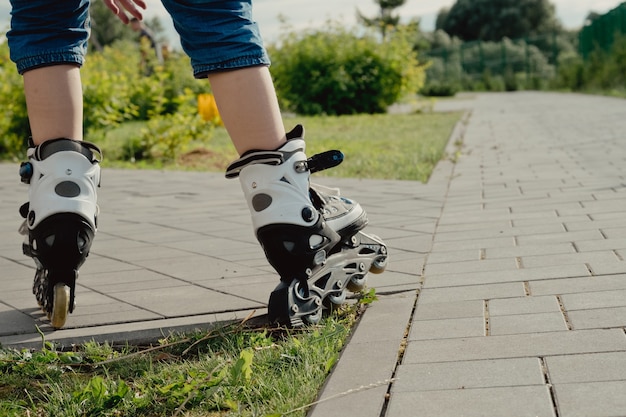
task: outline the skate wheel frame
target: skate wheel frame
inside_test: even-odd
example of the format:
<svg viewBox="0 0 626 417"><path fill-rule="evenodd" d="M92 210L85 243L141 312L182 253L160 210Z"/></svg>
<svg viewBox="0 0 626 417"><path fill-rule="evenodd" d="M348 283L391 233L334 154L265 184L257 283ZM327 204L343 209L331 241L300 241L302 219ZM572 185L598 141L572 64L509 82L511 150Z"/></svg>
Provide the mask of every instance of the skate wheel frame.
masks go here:
<svg viewBox="0 0 626 417"><path fill-rule="evenodd" d="M368 272L381 273L386 269L388 257L387 248L380 238L376 236L370 236L360 231L343 241L341 250L330 255L322 265L309 273L306 282L301 283L296 280L283 282L272 292L268 306L268 313L270 321L294 327L319 323L325 311L332 311L337 309L346 301L346 291L361 292L366 286Z"/></svg>
<svg viewBox="0 0 626 417"><path fill-rule="evenodd" d="M62 328L65 324L69 313L70 301L70 288L66 285L62 283L57 283L53 289L53 304L51 313L49 313L49 317L52 327L56 329Z"/></svg>

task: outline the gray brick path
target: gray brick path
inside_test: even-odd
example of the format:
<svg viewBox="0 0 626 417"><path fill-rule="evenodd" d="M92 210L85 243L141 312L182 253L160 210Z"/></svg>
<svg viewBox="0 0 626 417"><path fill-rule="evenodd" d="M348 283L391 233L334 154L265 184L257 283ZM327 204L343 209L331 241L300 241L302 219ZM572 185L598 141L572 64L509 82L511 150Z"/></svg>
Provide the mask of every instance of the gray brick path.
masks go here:
<svg viewBox="0 0 626 417"><path fill-rule="evenodd" d="M464 142L457 162L441 161L429 182L317 179L364 204L370 218L370 231L386 239L392 258L385 274L370 276L369 285L376 288L380 300L368 307L309 417L504 416L625 416L626 410L626 220L624 202L626 195L626 100L583 95L523 92L515 93L467 95L437 103L436 109L466 111L466 116L453 132L448 151L453 154L455 140ZM0 344L38 347L40 340L34 326L39 326L49 339L68 344L85 340L134 341L156 338L163 332L193 328L264 312L266 300L277 279L253 236L247 210L237 183L225 180L220 174L105 169L100 197L102 213L99 235L79 280L77 309L63 330L53 331L42 318L29 291L34 267L20 252L17 208L25 199L26 188L19 185L15 164L0 164L0 286Z"/></svg>
<svg viewBox="0 0 626 417"><path fill-rule="evenodd" d="M359 393L359 413L346 413L356 396L351 394L320 403L311 413L311 417L355 415L376 417L515 416L626 416L626 249L626 137L626 100L571 94L526 93L477 95L439 104L439 110L465 109L469 116L459 135L464 140L461 154L451 171L441 170L436 174L448 177L447 192L441 202L442 211L432 222L436 225L433 241L425 260L414 311L407 318L407 336L398 350L400 360L394 372L363 377L363 371L346 383L354 368L379 369L378 363L350 354L350 344L320 399L393 376L393 383ZM362 323L354 335L377 334ZM435 176L425 189L432 190L445 182ZM375 304L365 318L380 311ZM344 384L335 388L333 381L340 378ZM419 202L410 203L418 211Z"/></svg>

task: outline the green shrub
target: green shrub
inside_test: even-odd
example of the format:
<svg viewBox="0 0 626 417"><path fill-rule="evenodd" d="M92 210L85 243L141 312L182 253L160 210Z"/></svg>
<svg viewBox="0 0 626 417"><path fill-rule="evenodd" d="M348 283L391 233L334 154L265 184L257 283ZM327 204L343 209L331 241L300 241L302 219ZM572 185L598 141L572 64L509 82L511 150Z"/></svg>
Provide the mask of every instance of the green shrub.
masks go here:
<svg viewBox="0 0 626 417"><path fill-rule="evenodd" d="M108 130L121 123L134 120L146 120L184 113L181 117L186 120L174 121L176 116L170 117L170 125L184 137L195 134L182 131L187 125L191 130L195 129L195 121L187 122L186 118L193 119L197 113L195 98L197 94L210 92L210 86L207 80L194 80L188 58L181 54L172 54L163 66L155 67L151 75L147 77L141 68L141 57L137 45L131 42L123 41L106 48L101 52L93 52L89 54L81 71L83 84L84 124L85 135L88 140L96 142L104 135L103 131ZM6 158L19 159L23 158L30 131L23 89L23 81L9 58L8 44L0 42L0 106L2 113L0 120L0 155ZM167 154L172 154L172 140L165 146ZM161 118L158 123L166 123ZM164 132L157 136L163 137Z"/></svg>
<svg viewBox="0 0 626 417"><path fill-rule="evenodd" d="M519 90L520 86L519 85L518 79L515 73L514 73L510 68L505 71L504 76L504 87L506 91L515 91Z"/></svg>
<svg viewBox="0 0 626 417"><path fill-rule="evenodd" d="M290 32L283 36L279 47L269 48L273 64L272 71L282 107L306 115L328 114L333 115L364 113L380 113L386 111L387 107L406 94L415 92L423 85L424 67L419 65L417 58L407 37L400 31L393 34L383 44L371 35L358 36L337 25L332 25L329 29L322 31L306 31L302 33Z"/></svg>
<svg viewBox="0 0 626 417"><path fill-rule="evenodd" d="M459 85L455 83L442 81L440 83L439 81L429 82L427 81L423 88L420 90L420 94L429 97L454 97L459 90Z"/></svg>
<svg viewBox="0 0 626 417"><path fill-rule="evenodd" d="M497 42L462 42L455 39L439 42L443 47L429 51L429 66L426 72L427 76L427 84L441 84L460 83L463 90L474 91L514 91L523 87L522 79L532 74L536 77L548 79L554 76L554 67L536 45L527 44L524 40L514 41L507 39ZM438 39L446 40L441 34Z"/></svg>
<svg viewBox="0 0 626 417"><path fill-rule="evenodd" d="M30 131L25 100L23 92L23 83L22 78L17 72L14 64L10 61L8 45L5 41L4 43L0 43L0 108L3 112L0 116L0 154L4 155L12 159L19 159L23 157L23 150L26 146Z"/></svg>
<svg viewBox="0 0 626 417"><path fill-rule="evenodd" d="M193 78L188 58L181 54L174 54L161 66L155 66L148 77L144 74L141 63L141 55L136 44L122 40L111 47L105 47L103 52L90 54L82 71L84 90L85 116L85 129L97 129L113 125L128 120L148 120L157 115L172 114L178 111L179 97L185 95L185 91L189 90L196 94L210 92L210 84L205 80L201 81Z"/></svg>
<svg viewBox="0 0 626 417"><path fill-rule="evenodd" d="M132 153L132 160L143 159L165 161L173 161L184 151L191 142L198 141L204 141L212 135L213 123L204 121L197 111L196 102L196 97L191 90L187 90L184 95L180 96L177 100L179 111L169 114L153 116L148 123L146 128L142 130L140 140L130 144Z"/></svg>
<svg viewBox="0 0 626 417"><path fill-rule="evenodd" d="M604 90L624 89L626 85L626 36L618 36L608 53L598 48L591 56L589 60L585 64L585 76L587 88Z"/></svg>

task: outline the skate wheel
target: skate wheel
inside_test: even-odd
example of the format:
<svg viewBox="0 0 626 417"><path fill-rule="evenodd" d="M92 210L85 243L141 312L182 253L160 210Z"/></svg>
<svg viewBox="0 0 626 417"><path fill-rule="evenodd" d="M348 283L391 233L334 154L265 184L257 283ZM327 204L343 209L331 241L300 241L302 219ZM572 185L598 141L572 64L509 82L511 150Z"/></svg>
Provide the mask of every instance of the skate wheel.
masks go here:
<svg viewBox="0 0 626 417"><path fill-rule="evenodd" d="M380 274L384 272L386 268L387 264L387 257L383 257L382 259L378 259L373 262L370 267L369 272L376 274Z"/></svg>
<svg viewBox="0 0 626 417"><path fill-rule="evenodd" d="M325 307L332 311L338 308L343 305L346 299L346 291L341 291L337 293L332 293L328 295L325 299Z"/></svg>
<svg viewBox="0 0 626 417"><path fill-rule="evenodd" d="M305 323L312 325L316 325L317 324L321 321L322 315L322 310L323 309L319 308L313 313L309 314L303 316L302 319Z"/></svg>
<svg viewBox="0 0 626 417"><path fill-rule="evenodd" d="M362 290L365 286L367 279L365 275L356 275L352 277L351 277L346 286L349 291L353 292L358 292Z"/></svg>
<svg viewBox="0 0 626 417"><path fill-rule="evenodd" d="M53 293L53 302L52 311L49 316L53 328L58 329L63 327L66 321L69 312L70 296L70 288L66 285L62 283L59 283L54 286Z"/></svg>
<svg viewBox="0 0 626 417"><path fill-rule="evenodd" d="M371 235L372 238L381 242L382 247L381 245L380 254L384 255L374 260L370 267L369 272L376 274L380 274L384 272L386 268L387 264L387 250L386 246L382 242L380 237L376 235Z"/></svg>

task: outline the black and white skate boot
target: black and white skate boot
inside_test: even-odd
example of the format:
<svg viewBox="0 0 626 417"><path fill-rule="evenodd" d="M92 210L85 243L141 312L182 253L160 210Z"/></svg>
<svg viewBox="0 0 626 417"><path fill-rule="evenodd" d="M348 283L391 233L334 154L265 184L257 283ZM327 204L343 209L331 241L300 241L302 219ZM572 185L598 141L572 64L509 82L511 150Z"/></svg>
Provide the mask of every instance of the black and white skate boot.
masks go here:
<svg viewBox="0 0 626 417"><path fill-rule="evenodd" d="M358 203L340 196L337 190L310 184L310 174L340 164L344 156L338 151L330 151L307 158L305 153L304 130L300 125L287 134L287 142L276 151L249 151L227 168L226 178L239 177L252 217L253 227L269 262L281 276L281 282L271 294L268 306L269 321L296 327L320 321L324 308L332 308L344 302L347 289L358 291L364 287L367 271L382 272L386 264L387 252L385 245L378 238L365 235L361 231L367 224L366 214Z"/></svg>
<svg viewBox="0 0 626 417"><path fill-rule="evenodd" d="M20 174L23 182L29 184L29 201L20 208L20 213L25 219L19 231L25 236L23 252L34 259L37 269L34 280L33 291L40 306L50 319L52 327L57 328L63 327L69 314L75 309L75 285L79 269L88 255L97 227L98 208L96 190L100 183L100 168L101 150L91 143L65 139L48 140L39 146L28 148L28 162L21 163Z"/></svg>

